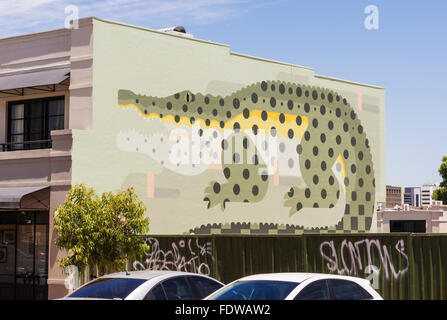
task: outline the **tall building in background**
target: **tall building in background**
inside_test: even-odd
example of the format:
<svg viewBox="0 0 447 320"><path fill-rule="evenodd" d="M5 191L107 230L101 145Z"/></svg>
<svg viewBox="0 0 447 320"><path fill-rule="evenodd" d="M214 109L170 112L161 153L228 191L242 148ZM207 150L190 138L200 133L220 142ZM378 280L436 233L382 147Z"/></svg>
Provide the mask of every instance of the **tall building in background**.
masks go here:
<svg viewBox="0 0 447 320"><path fill-rule="evenodd" d="M405 187L404 192L404 204L408 204L409 206L420 207L421 205L421 187Z"/></svg>
<svg viewBox="0 0 447 320"><path fill-rule="evenodd" d="M397 206L401 207L403 203L403 196L402 187L395 186L391 186L387 185L386 188L386 208L393 208Z"/></svg>
<svg viewBox="0 0 447 320"><path fill-rule="evenodd" d="M440 201L433 200L432 197L434 191L439 188L439 183L427 183L422 186L421 191L421 205L423 206L438 205L442 205L442 202Z"/></svg>

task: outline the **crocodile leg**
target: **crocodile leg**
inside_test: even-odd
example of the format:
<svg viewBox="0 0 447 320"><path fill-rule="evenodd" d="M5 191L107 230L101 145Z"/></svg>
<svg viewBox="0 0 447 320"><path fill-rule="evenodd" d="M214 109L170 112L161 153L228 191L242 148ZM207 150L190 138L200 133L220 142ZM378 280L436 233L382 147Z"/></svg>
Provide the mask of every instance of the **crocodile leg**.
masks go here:
<svg viewBox="0 0 447 320"><path fill-rule="evenodd" d="M222 166L223 174L226 180L225 182L213 181L210 184L205 190L205 194L204 201L208 201L208 209L220 204L222 211L228 202L241 202L248 203L261 201L264 197L268 189L269 178L266 166L262 161L256 151L256 147L248 135L238 131L227 138L222 140Z"/></svg>
<svg viewBox="0 0 447 320"><path fill-rule="evenodd" d="M342 166L338 159L338 149L329 144L325 146L326 138L318 130L312 129L308 129L305 133L303 138L296 151L299 159L303 179L306 184L306 188L299 188L296 186L292 186L289 191L284 196L285 201L284 206L290 208L289 214L292 215L304 208L331 208L335 206L340 196L340 190L338 181L332 169L335 163L336 170L342 175Z"/></svg>

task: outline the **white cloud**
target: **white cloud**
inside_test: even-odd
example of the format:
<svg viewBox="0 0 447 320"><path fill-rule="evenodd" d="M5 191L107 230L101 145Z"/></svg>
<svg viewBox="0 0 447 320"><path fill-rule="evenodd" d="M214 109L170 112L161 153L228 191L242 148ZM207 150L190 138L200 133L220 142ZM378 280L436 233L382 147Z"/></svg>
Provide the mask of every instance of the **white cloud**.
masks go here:
<svg viewBox="0 0 447 320"><path fill-rule="evenodd" d="M57 0L16 0L12 1L2 0L0 3L0 17L7 16L15 15L19 15L30 12L32 10L45 5L51 5L49 4L59 1Z"/></svg>
<svg viewBox="0 0 447 320"><path fill-rule="evenodd" d="M64 27L65 16L65 6L74 5L79 8L79 17L85 17L94 16L112 20L154 28L158 28L179 25L192 26L197 25L210 24L244 14L261 5L272 3L274 0L263 1L259 0L139 0L100 0L94 1L74 0L0 0L0 37L4 37L19 34L35 32Z"/></svg>

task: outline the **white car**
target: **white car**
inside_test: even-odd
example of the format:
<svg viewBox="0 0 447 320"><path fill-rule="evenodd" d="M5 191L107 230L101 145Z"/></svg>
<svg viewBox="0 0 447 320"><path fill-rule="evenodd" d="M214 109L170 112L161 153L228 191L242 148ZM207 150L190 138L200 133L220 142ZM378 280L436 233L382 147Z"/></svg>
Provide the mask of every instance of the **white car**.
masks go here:
<svg viewBox="0 0 447 320"><path fill-rule="evenodd" d="M244 277L228 284L205 298L205 300L383 300L381 296L373 289L369 281L364 279L354 277L313 273L272 273L270 274L261 274Z"/></svg>
<svg viewBox="0 0 447 320"><path fill-rule="evenodd" d="M62 299L66 300L103 299L128 300L198 300L202 299L223 286L222 283L208 276L192 273L173 271L148 271L122 272L102 276L87 283Z"/></svg>

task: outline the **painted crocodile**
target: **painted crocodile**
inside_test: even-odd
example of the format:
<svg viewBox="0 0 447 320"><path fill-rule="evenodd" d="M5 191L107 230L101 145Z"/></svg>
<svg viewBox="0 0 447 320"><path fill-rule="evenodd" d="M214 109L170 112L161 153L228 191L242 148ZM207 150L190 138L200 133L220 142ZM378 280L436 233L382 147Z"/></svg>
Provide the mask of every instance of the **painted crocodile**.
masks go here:
<svg viewBox="0 0 447 320"><path fill-rule="evenodd" d="M225 97L193 93L187 90L163 98L136 94L128 90L118 90L118 103L122 108L134 107L143 117L160 119L171 128L182 127L194 128L193 135L204 136L205 132L212 133L219 143L221 155L222 180L210 182L204 189L203 199L209 208L219 205L224 210L228 202L259 202L264 198L275 175L297 177L296 183L291 183L289 191L284 196L284 205L292 216L307 208L333 208L339 200L341 191L346 200L343 218L354 217L365 231L370 230L375 201L375 184L373 163L368 139L356 112L343 97L332 90L278 81L263 81L248 86ZM265 156L267 137L276 137L277 157ZM233 146L238 138L243 144L239 151ZM184 165L177 164L178 173L186 172ZM161 161L163 166L176 171L174 164L169 165ZM188 164L199 170L200 164ZM230 135L222 133L230 131ZM338 223L343 225L343 219ZM325 227L317 230L329 229Z"/></svg>

